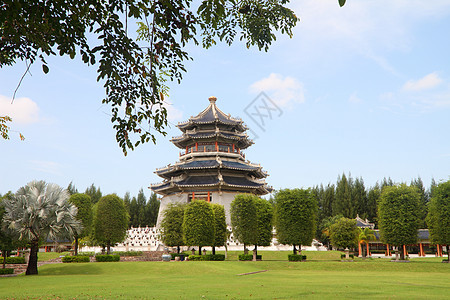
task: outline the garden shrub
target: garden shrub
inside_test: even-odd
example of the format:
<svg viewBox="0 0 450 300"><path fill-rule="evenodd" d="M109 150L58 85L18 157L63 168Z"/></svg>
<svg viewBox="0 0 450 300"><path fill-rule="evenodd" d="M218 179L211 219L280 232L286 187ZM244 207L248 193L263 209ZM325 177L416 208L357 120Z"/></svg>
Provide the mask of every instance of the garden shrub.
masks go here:
<svg viewBox="0 0 450 300"><path fill-rule="evenodd" d="M290 254L288 256L288 260L291 261L302 261L307 259L306 255Z"/></svg>
<svg viewBox="0 0 450 300"><path fill-rule="evenodd" d="M189 255L188 259L190 260L188 261L224 261L225 259L225 255L223 254L218 254L214 255L212 254L209 254L205 255Z"/></svg>
<svg viewBox="0 0 450 300"><path fill-rule="evenodd" d="M14 269L12 268L4 268L6 269L0 268L0 275L11 274L15 273L14 272Z"/></svg>
<svg viewBox="0 0 450 300"><path fill-rule="evenodd" d="M78 252L78 255L81 256L86 256L93 257L95 256L95 252Z"/></svg>
<svg viewBox="0 0 450 300"><path fill-rule="evenodd" d="M109 255L105 254L107 255L96 255L95 258L97 262L115 262L120 261L120 255L114 254L116 255Z"/></svg>
<svg viewBox="0 0 450 300"><path fill-rule="evenodd" d="M354 259L354 254L349 254L349 258L352 259ZM345 254L341 254L341 259L345 259Z"/></svg>
<svg viewBox="0 0 450 300"><path fill-rule="evenodd" d="M211 261L224 261L225 259L225 255L223 254L218 254L212 255L214 254L207 254L209 255L205 255L204 254L205 258L204 260Z"/></svg>
<svg viewBox="0 0 450 300"><path fill-rule="evenodd" d="M6 260L6 264L25 264L25 258L23 257L7 257ZM0 257L0 263L3 263L3 257Z"/></svg>
<svg viewBox="0 0 450 300"><path fill-rule="evenodd" d="M83 256L79 255L81 256L65 256L62 258L62 262L65 263L70 263L74 262L77 263L86 262L90 262L90 257L88 256Z"/></svg>
<svg viewBox="0 0 450 300"><path fill-rule="evenodd" d="M239 257L239 261L252 261L253 259L253 254L240 254ZM256 259L258 260L262 260L262 255L256 255Z"/></svg>

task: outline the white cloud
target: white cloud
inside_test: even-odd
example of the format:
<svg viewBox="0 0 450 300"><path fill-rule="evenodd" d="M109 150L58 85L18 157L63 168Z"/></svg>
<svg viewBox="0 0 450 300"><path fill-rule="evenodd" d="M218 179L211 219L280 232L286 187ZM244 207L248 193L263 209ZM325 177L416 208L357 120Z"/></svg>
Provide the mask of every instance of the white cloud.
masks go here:
<svg viewBox="0 0 450 300"><path fill-rule="evenodd" d="M250 92L255 93L264 92L270 96L271 100L275 102L278 105L284 107L291 105L293 103L302 103L305 101L303 84L295 78L287 76L283 78L281 74L272 73L267 77L260 80L254 83L250 87Z"/></svg>
<svg viewBox="0 0 450 300"><path fill-rule="evenodd" d="M354 55L355 51L359 55L364 56L374 61L381 67L397 75L397 71L392 67L384 56L388 52L394 50L409 51L414 41L413 30L419 23L430 19L434 20L450 15L450 1L446 0L425 1L421 0L407 0L347 1L346 5L341 8L336 1L302 0L304 1L293 1L291 6L300 19L300 23L295 27L294 38L301 52L305 52L309 59L322 53L331 51L337 55Z"/></svg>
<svg viewBox="0 0 450 300"><path fill-rule="evenodd" d="M35 123L39 121L39 107L35 102L28 98L16 98L12 104L11 102L11 98L1 95L0 96L0 115L7 115L11 117L14 123L27 124Z"/></svg>
<svg viewBox="0 0 450 300"><path fill-rule="evenodd" d="M183 116L183 112L175 107L172 102L168 99L165 99L163 103L163 106L166 108L167 112L167 116L168 120L173 122L181 120Z"/></svg>
<svg viewBox="0 0 450 300"><path fill-rule="evenodd" d="M420 79L416 80L410 80L404 84L403 89L403 90L408 91L420 91L430 89L435 87L441 84L442 83L442 79L440 78L436 72L434 72L427 75Z"/></svg>
<svg viewBox="0 0 450 300"><path fill-rule="evenodd" d="M356 92L355 92L351 94L349 98L349 102L351 103L355 103L355 104L363 102L361 101L363 100L358 97Z"/></svg>

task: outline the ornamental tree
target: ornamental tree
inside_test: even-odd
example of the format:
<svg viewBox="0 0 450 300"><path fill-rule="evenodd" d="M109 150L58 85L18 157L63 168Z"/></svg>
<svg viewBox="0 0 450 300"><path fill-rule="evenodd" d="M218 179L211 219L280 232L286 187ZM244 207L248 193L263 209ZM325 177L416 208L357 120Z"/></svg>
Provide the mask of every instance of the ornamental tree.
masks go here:
<svg viewBox="0 0 450 300"><path fill-rule="evenodd" d="M257 246L268 246L271 244L273 236L273 207L270 202L260 198L255 199L255 203L257 214L257 236L258 238L255 245L255 250Z"/></svg>
<svg viewBox="0 0 450 300"><path fill-rule="evenodd" d="M39 249L39 242L48 239L54 241L71 238L77 233L81 232L81 223L76 218L77 208L68 201L69 195L66 190L54 184L48 184L43 181L32 181L25 186L20 188L12 198L3 200L5 210L4 221L8 229L14 231L19 236L19 240L29 243L30 247L30 255L26 275L38 274L37 263L37 256Z"/></svg>
<svg viewBox="0 0 450 300"><path fill-rule="evenodd" d="M208 202L201 200L195 200L185 206L183 222L182 226L183 230L183 238L186 245L191 246L199 246L199 255L201 255L201 246L209 246L214 244L215 232L215 222L213 209Z"/></svg>
<svg viewBox="0 0 450 300"><path fill-rule="evenodd" d="M447 252L449 256L448 263L450 260L450 253L449 249L450 241L450 179L449 181L440 183L435 187L433 189L433 195L430 200L428 208L428 215L426 220L428 224L428 227L430 232L431 242L435 244L443 245L447 245Z"/></svg>
<svg viewBox="0 0 450 300"><path fill-rule="evenodd" d="M68 56L73 59L78 53L85 64L97 66L98 80L104 82L106 97L101 102L111 106L111 121L116 132L116 139L125 154L141 143L151 141L156 142L156 133L166 134L167 112L163 104L166 88L162 82L168 79L180 82L185 71L184 62L192 59L187 51L188 44L198 45L200 38L203 47L207 49L221 40L231 45L236 38L245 41L246 47L255 46L266 51L276 38L276 31L292 37L292 30L299 20L292 10L286 7L289 1L284 0L262 1L251 0L243 2L234 0L218 1L201 0L197 10L191 8L192 0L153 1L149 0L114 0L104 1L88 0L84 1L72 0L61 1L53 0L5 0L0 7L0 19L2 23L0 27L0 67L14 64L19 60L24 60L30 65L40 59L44 73L49 73L49 66L45 59L49 56ZM137 36L128 34L127 21L139 24Z"/></svg>
<svg viewBox="0 0 450 300"><path fill-rule="evenodd" d="M123 200L115 194L110 194L101 198L97 204L94 213L94 236L96 241L101 245L107 246L107 254L110 254L110 247L125 240L128 224L129 216L126 210Z"/></svg>
<svg viewBox="0 0 450 300"><path fill-rule="evenodd" d="M358 245L358 241L359 231L356 225L356 219L349 219L342 216L337 222L330 226L330 240L332 245L336 248L354 248Z"/></svg>
<svg viewBox="0 0 450 300"><path fill-rule="evenodd" d="M211 204L212 208L214 212L215 235L213 244L212 245L212 254L215 254L215 247L220 247L225 245L227 240L227 228L225 212L223 205L217 204Z"/></svg>
<svg viewBox="0 0 450 300"><path fill-rule="evenodd" d="M179 203L170 203L166 208L163 213L163 218L160 225L161 239L163 243L167 246L173 247L177 246L177 253L180 253L180 246L184 245L183 234L183 226L184 212L186 205Z"/></svg>
<svg viewBox="0 0 450 300"><path fill-rule="evenodd" d="M258 241L258 222L256 204L258 197L252 194L238 194L232 202L230 206L231 221L232 231L235 237L240 243L244 244L244 251L246 251L246 245L256 245Z"/></svg>
<svg viewBox="0 0 450 300"><path fill-rule="evenodd" d="M316 228L317 204L317 200L314 194L308 189L284 189L277 192L275 196L276 207L275 210L275 225L278 241L282 244L293 245L293 254L297 254L296 245L299 245L301 253L301 245L311 245L315 232Z"/></svg>
<svg viewBox="0 0 450 300"><path fill-rule="evenodd" d="M403 245L411 244L415 244L417 241L420 207L420 194L416 187L403 184L399 185L385 186L382 191L378 205L378 215L380 234L381 239L383 243L392 245L399 248L402 261L404 258Z"/></svg>
<svg viewBox="0 0 450 300"><path fill-rule="evenodd" d="M92 204L90 196L85 194L76 193L70 196L69 201L71 203L77 207L76 219L80 221L83 227L82 232L74 234L75 244L75 255L78 255L78 243L79 239L89 236L92 230L93 214Z"/></svg>

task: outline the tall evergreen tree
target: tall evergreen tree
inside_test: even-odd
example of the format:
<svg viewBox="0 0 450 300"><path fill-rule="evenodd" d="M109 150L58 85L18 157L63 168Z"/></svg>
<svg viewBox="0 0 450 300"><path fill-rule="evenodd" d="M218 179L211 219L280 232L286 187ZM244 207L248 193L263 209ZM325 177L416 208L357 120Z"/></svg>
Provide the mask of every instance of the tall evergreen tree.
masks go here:
<svg viewBox="0 0 450 300"><path fill-rule="evenodd" d="M211 206L214 212L214 226L215 232L214 237L214 241L212 245L212 254L215 255L215 247L220 247L225 245L226 244L227 236L227 228L225 212L224 206L219 204L211 204Z"/></svg>
<svg viewBox="0 0 450 300"><path fill-rule="evenodd" d="M255 250L259 246L268 246L271 244L273 236L273 208L271 204L267 201L263 199L259 198L255 200L257 215L257 231L258 237L257 241L255 245Z"/></svg>
<svg viewBox="0 0 450 300"><path fill-rule="evenodd" d="M67 189L67 190L71 196L72 195L78 193L78 191L76 187L75 186L72 181L71 181L68 186Z"/></svg>
<svg viewBox="0 0 450 300"><path fill-rule="evenodd" d="M419 202L419 220L420 218L419 228L427 228L427 225L425 220L427 215L428 194L427 193L422 180L420 176L416 179L412 180L410 186L414 186L418 189L420 197Z"/></svg>
<svg viewBox="0 0 450 300"><path fill-rule="evenodd" d="M145 220L146 218L146 224L144 225L147 225L151 227L156 226L159 211L160 205L160 200L158 200L157 196L155 193L151 193L151 195L146 205L146 210L145 208L146 215Z"/></svg>
<svg viewBox="0 0 450 300"><path fill-rule="evenodd" d="M124 205L128 214L129 214L130 218L129 217L128 227L129 229L132 225L132 216L130 210L131 198L130 193L131 192L127 191L124 196L123 201L124 201Z"/></svg>
<svg viewBox="0 0 450 300"><path fill-rule="evenodd" d="M357 209L357 213L362 219L368 218L368 204L367 193L365 188L363 179L360 177L355 179L352 189L352 196L354 199L353 201L356 205Z"/></svg>
<svg viewBox="0 0 450 300"><path fill-rule="evenodd" d="M99 201L102 196L102 193L99 186L97 189L94 184L93 182L92 185L85 190L85 194L89 195L91 198L92 203L95 204Z"/></svg>
<svg viewBox="0 0 450 300"><path fill-rule="evenodd" d="M349 175L348 179L344 173L339 178L336 186L335 199L333 207L333 215L341 214L345 217L350 218L355 218L357 213L357 203L355 203L355 199L352 193L353 181L350 175Z"/></svg>
<svg viewBox="0 0 450 300"><path fill-rule="evenodd" d="M375 186L371 187L368 192L367 197L367 210L366 208L367 214L367 219L371 222L375 224L377 227L378 223L377 212L378 206L378 202L380 197L381 191L381 189L378 183L376 183Z"/></svg>
<svg viewBox="0 0 450 300"><path fill-rule="evenodd" d="M247 245L254 245L257 243L258 233L257 214L256 207L256 203L257 196L252 194L237 194L235 198L231 204L230 212L231 216L231 221L232 231L235 237L239 242L243 244L245 250Z"/></svg>
<svg viewBox="0 0 450 300"><path fill-rule="evenodd" d="M138 193L137 200L137 207L138 205L137 214L137 220L138 226L144 226L148 224L146 224L145 215L145 209L147 201L142 188L141 188Z"/></svg>
<svg viewBox="0 0 450 300"><path fill-rule="evenodd" d="M130 203L130 222L132 227L138 227L139 225L139 208L136 197L133 197Z"/></svg>

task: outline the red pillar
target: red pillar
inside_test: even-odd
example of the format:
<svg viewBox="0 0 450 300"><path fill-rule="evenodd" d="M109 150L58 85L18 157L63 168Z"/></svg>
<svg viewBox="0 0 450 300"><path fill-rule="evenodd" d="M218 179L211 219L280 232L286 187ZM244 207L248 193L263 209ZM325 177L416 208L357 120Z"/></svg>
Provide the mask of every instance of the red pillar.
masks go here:
<svg viewBox="0 0 450 300"><path fill-rule="evenodd" d="M207 199L209 203L210 201L210 192L208 190L208 198Z"/></svg>
<svg viewBox="0 0 450 300"><path fill-rule="evenodd" d="M216 140L215 145L216 153L218 150L218 143Z"/></svg>
<svg viewBox="0 0 450 300"><path fill-rule="evenodd" d="M359 252L358 256L361 257L362 257L361 240L358 244L359 248L358 246L359 250L358 248Z"/></svg>
<svg viewBox="0 0 450 300"><path fill-rule="evenodd" d="M192 200L194 200L195 194L196 193L192 192Z"/></svg>
<svg viewBox="0 0 450 300"><path fill-rule="evenodd" d="M198 144L196 141L195 146L195 150L197 153L198 149Z"/></svg>

